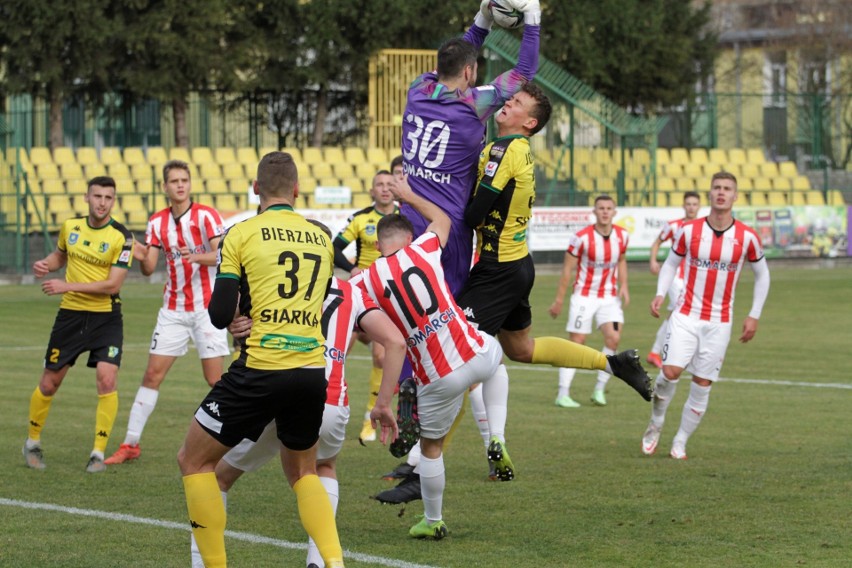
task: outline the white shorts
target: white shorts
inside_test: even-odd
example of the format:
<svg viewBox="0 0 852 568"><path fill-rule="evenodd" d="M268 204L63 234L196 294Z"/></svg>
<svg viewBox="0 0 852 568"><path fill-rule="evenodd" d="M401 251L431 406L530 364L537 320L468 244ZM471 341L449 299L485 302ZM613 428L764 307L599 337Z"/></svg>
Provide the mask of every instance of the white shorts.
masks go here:
<svg viewBox="0 0 852 568"><path fill-rule="evenodd" d="M578 294L572 294L570 302L569 318L565 328L567 332L587 335L593 332L592 320L595 319L597 328L606 323L624 323L624 315L621 305L621 301L619 297L599 298L585 297Z"/></svg>
<svg viewBox="0 0 852 568"><path fill-rule="evenodd" d="M266 427L256 442L245 439L226 453L223 459L230 465L245 472L251 472L257 470L279 454L282 446L277 437L276 425L273 420ZM325 405L317 450L317 461L335 458L342 448L345 438L346 427L349 421L350 411L349 406Z"/></svg>
<svg viewBox="0 0 852 568"><path fill-rule="evenodd" d="M674 311L676 307L681 293L682 293L684 286L684 282L682 278L675 278L672 282L669 288L668 292L668 296L670 301L668 307L668 311Z"/></svg>
<svg viewBox="0 0 852 568"><path fill-rule="evenodd" d="M697 377L713 381L719 377L731 333L731 323L723 323L703 321L675 312L670 317L665 343L661 351L661 357L664 364L683 368Z"/></svg>
<svg viewBox="0 0 852 568"><path fill-rule="evenodd" d="M464 399L464 393L473 385L487 380L496 373L497 369L502 362L503 352L499 342L492 336L482 333L485 340L484 350L479 353L472 359L451 373L424 386L419 386L417 390L417 399L421 436L430 439L440 439L447 435Z"/></svg>
<svg viewBox="0 0 852 568"><path fill-rule="evenodd" d="M158 315L157 323L153 332L149 353L155 355L172 356L177 357L185 355L188 351L188 345L191 338L196 347L200 359L204 359L227 356L230 352L227 334L227 330L215 328L210 321L208 311L187 312L171 310L160 308Z"/></svg>

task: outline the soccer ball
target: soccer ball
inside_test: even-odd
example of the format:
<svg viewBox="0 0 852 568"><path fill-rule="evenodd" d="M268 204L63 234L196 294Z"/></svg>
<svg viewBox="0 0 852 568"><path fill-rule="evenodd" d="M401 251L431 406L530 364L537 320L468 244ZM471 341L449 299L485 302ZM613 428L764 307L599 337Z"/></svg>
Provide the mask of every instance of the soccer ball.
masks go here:
<svg viewBox="0 0 852 568"><path fill-rule="evenodd" d="M504 0L489 0L488 8L492 16L494 21L498 26L509 29L515 29L521 27L524 23L524 14L511 6Z"/></svg>

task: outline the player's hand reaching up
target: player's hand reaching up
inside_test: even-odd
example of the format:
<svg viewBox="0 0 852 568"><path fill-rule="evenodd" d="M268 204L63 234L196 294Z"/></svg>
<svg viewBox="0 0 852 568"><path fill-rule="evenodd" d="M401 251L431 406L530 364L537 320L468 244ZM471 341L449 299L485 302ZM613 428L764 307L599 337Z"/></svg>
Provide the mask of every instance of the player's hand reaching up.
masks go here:
<svg viewBox="0 0 852 568"><path fill-rule="evenodd" d="M394 196L394 198L401 202L408 202L413 192L412 191L408 183L408 176L406 175L399 179L394 179L392 183L389 184L389 189Z"/></svg>
<svg viewBox="0 0 852 568"><path fill-rule="evenodd" d="M524 22L528 25L540 25L541 11L539 0L504 0L505 3L524 13Z"/></svg>
<svg viewBox="0 0 852 568"><path fill-rule="evenodd" d="M482 0L479 11L476 16L474 22L479 27L485 29L491 29L493 22L493 17L489 8L489 0Z"/></svg>

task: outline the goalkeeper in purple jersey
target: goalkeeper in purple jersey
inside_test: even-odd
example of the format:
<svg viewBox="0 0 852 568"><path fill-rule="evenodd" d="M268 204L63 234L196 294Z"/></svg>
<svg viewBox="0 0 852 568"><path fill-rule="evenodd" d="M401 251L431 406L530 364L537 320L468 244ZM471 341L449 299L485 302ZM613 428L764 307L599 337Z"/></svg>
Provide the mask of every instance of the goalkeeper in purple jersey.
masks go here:
<svg viewBox="0 0 852 568"><path fill-rule="evenodd" d="M441 259L452 294L458 294L467 280L472 258L472 230L464 223L464 211L477 178L479 155L483 148L487 120L526 83L533 80L538 64L538 57L541 13L538 0L506 0L524 14L525 24L517 67L500 75L490 84L474 87L477 75L477 54L491 28L492 20L487 0L483 1L473 23L463 37L447 41L438 51L437 70L421 75L410 85L402 125L402 148L404 172L413 191L438 205L452 220L452 228ZM408 205L403 205L400 210L412 223L418 236L425 230L428 222Z"/></svg>

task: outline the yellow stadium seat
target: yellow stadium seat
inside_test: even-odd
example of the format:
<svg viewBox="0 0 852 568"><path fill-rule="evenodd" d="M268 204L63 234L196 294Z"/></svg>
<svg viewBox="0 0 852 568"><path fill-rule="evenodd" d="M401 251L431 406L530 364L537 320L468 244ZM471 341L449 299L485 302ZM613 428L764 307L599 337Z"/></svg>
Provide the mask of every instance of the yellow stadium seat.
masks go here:
<svg viewBox="0 0 852 568"><path fill-rule="evenodd" d="M793 206L805 206L809 205L807 197L809 193L803 192L793 192L791 195L792 199L790 204Z"/></svg>
<svg viewBox="0 0 852 568"><path fill-rule="evenodd" d="M317 179L318 186L335 187L340 186L340 180L335 177L321 177Z"/></svg>
<svg viewBox="0 0 852 568"><path fill-rule="evenodd" d="M366 162L366 157L365 153L363 149L359 147L348 147L344 149L344 157L345 161L353 166L362 163Z"/></svg>
<svg viewBox="0 0 852 568"><path fill-rule="evenodd" d="M765 206L769 205L768 199L766 193L762 191L756 189L752 190L748 193L749 201L750 206Z"/></svg>
<svg viewBox="0 0 852 568"><path fill-rule="evenodd" d="M823 195L821 191L813 189L806 193L806 197L808 205L813 206L820 206L825 205L825 200Z"/></svg>
<svg viewBox="0 0 852 568"><path fill-rule="evenodd" d="M342 147L334 146L323 146L322 149L323 156L325 161L329 163L333 164L346 161Z"/></svg>
<svg viewBox="0 0 852 568"><path fill-rule="evenodd" d="M702 176L698 178L695 178L695 191L702 192L708 191L711 187L711 182L712 176Z"/></svg>
<svg viewBox="0 0 852 568"><path fill-rule="evenodd" d="M88 188L87 184L87 180L84 178L80 178L78 179L69 179L65 181L66 188L66 192L70 195L77 195L81 196L86 194Z"/></svg>
<svg viewBox="0 0 852 568"><path fill-rule="evenodd" d="M382 169L371 163L365 163L367 162L355 165L355 175L365 180L370 180L370 184L373 177L379 169Z"/></svg>
<svg viewBox="0 0 852 568"><path fill-rule="evenodd" d="M372 205L373 201L372 196L368 193L356 193L352 195L352 206L357 209L363 209L368 207Z"/></svg>
<svg viewBox="0 0 852 568"><path fill-rule="evenodd" d="M833 189L834 190L829 190L826 196L826 205L840 206L845 205L845 201L843 193L839 190Z"/></svg>
<svg viewBox="0 0 852 568"><path fill-rule="evenodd" d="M724 149L717 148L713 148L709 150L708 157L708 161L714 163L720 164L724 166L729 161L727 153Z"/></svg>
<svg viewBox="0 0 852 568"><path fill-rule="evenodd" d="M795 163L791 161L785 161L778 164L779 171L779 175L790 178L794 178L799 175L797 168Z"/></svg>
<svg viewBox="0 0 852 568"><path fill-rule="evenodd" d="M199 174L201 178L206 180L213 179L223 179L221 167L217 163L210 161L206 162L201 162L199 165Z"/></svg>
<svg viewBox="0 0 852 568"><path fill-rule="evenodd" d="M168 203L166 197L163 193L159 192L160 193L155 193L146 195L146 200L147 210L156 212L168 207Z"/></svg>
<svg viewBox="0 0 852 568"><path fill-rule="evenodd" d="M235 161L226 163L222 166L222 175L226 180L237 179L244 179L246 176L245 171L242 164Z"/></svg>
<svg viewBox="0 0 852 568"><path fill-rule="evenodd" d="M82 216L88 214L88 204L84 195L76 194L78 195L70 195L72 203L72 208L76 216Z"/></svg>
<svg viewBox="0 0 852 568"><path fill-rule="evenodd" d="M123 155L124 159L123 160L127 165L132 167L133 165L146 163L146 159L142 148L138 147L128 147L124 149Z"/></svg>
<svg viewBox="0 0 852 568"><path fill-rule="evenodd" d="M784 206L788 204L787 200L786 193L779 191L769 191L767 195L768 204L774 206Z"/></svg>
<svg viewBox="0 0 852 568"><path fill-rule="evenodd" d="M685 177L681 177L674 180L676 190L681 191L693 191L696 189L695 182L694 178Z"/></svg>
<svg viewBox="0 0 852 568"><path fill-rule="evenodd" d="M143 195L146 195L159 192L160 188L159 184L152 178L150 179L135 179L134 184L136 192Z"/></svg>
<svg viewBox="0 0 852 568"><path fill-rule="evenodd" d="M650 164L650 156L648 150L644 148L635 148L631 150L631 161L637 164L643 165Z"/></svg>
<svg viewBox="0 0 852 568"><path fill-rule="evenodd" d="M132 177L129 169L127 165L123 162L119 162L106 165L108 174L109 175L114 178L123 177Z"/></svg>
<svg viewBox="0 0 852 568"><path fill-rule="evenodd" d="M689 161L696 164L703 164L709 162L708 151L704 148L693 148L689 150Z"/></svg>
<svg viewBox="0 0 852 568"><path fill-rule="evenodd" d="M57 223L61 222L68 218L76 216L70 197L64 193L51 195L48 199L48 204L47 211L52 214L53 214Z"/></svg>
<svg viewBox="0 0 852 568"><path fill-rule="evenodd" d="M190 160L195 164L199 166L206 163L215 163L213 155L209 147L193 147L190 153L192 159Z"/></svg>
<svg viewBox="0 0 852 568"><path fill-rule="evenodd" d="M332 165L333 176L343 179L342 178L354 177L354 171L352 165L347 162L333 162Z"/></svg>
<svg viewBox="0 0 852 568"><path fill-rule="evenodd" d="M233 163L237 163L237 159L233 148L229 147L220 147L215 149L214 154L214 160L221 165Z"/></svg>
<svg viewBox="0 0 852 568"><path fill-rule="evenodd" d="M53 164L54 162L48 147L33 147L30 149L29 158L31 164L37 167L46 164Z"/></svg>
<svg viewBox="0 0 852 568"><path fill-rule="evenodd" d="M204 193L204 194L193 195L193 201L194 201L200 204L215 208L215 200L213 195Z"/></svg>
<svg viewBox="0 0 852 568"><path fill-rule="evenodd" d="M138 194L132 193L119 194L119 200L121 207L125 212L136 211L146 211L145 204L142 197Z"/></svg>
<svg viewBox="0 0 852 568"><path fill-rule="evenodd" d="M97 176L103 176L107 175L106 166L100 163L84 165L84 171L86 179L91 179Z"/></svg>
<svg viewBox="0 0 852 568"><path fill-rule="evenodd" d="M787 192L792 190L792 184L790 179L785 177L773 177L772 180L774 190Z"/></svg>
<svg viewBox="0 0 852 568"><path fill-rule="evenodd" d="M227 183L230 193L242 195L243 194L248 194L249 189L252 185L252 181L247 178L240 178L236 179L231 179L227 180Z"/></svg>
<svg viewBox="0 0 852 568"><path fill-rule="evenodd" d="M741 148L733 148L728 150L728 157L729 163L736 164L745 164L747 161L746 156L746 152Z"/></svg>
<svg viewBox="0 0 852 568"><path fill-rule="evenodd" d="M168 161L168 157L166 152L163 147L149 147L146 152L146 157L147 163L153 166L160 168Z"/></svg>
<svg viewBox="0 0 852 568"><path fill-rule="evenodd" d="M59 168L61 175L62 179L66 180L79 179L85 179L85 177L81 166L75 162L71 163L65 163L60 165Z"/></svg>
<svg viewBox="0 0 852 568"><path fill-rule="evenodd" d="M594 191L595 185L594 179L586 177L580 177L575 180L577 190L583 191Z"/></svg>
<svg viewBox="0 0 852 568"><path fill-rule="evenodd" d="M52 162L44 163L35 166L36 168L36 173L38 178L43 180L50 179L61 179L60 171L57 165L51 161Z"/></svg>
<svg viewBox="0 0 852 568"><path fill-rule="evenodd" d="M754 189L754 185L752 179L748 177L738 177L737 186L738 190L750 191L750 190Z"/></svg>
<svg viewBox="0 0 852 568"><path fill-rule="evenodd" d="M778 165L774 162L765 162L758 165L762 177L773 178L780 176Z"/></svg>
<svg viewBox="0 0 852 568"><path fill-rule="evenodd" d="M740 164L740 176L745 177L756 178L763 177L760 173L760 169L759 165L750 163Z"/></svg>
<svg viewBox="0 0 852 568"><path fill-rule="evenodd" d="M709 162L701 165L702 171L702 176L710 178L716 173L723 171L729 171L721 165L713 162ZM731 171L736 177L739 172L738 168L736 172Z"/></svg>
<svg viewBox="0 0 852 568"><path fill-rule="evenodd" d="M760 191L767 191L772 189L772 182L770 179L762 177L758 177L753 179L754 189Z"/></svg>
<svg viewBox="0 0 852 568"><path fill-rule="evenodd" d="M660 191L669 192L675 190L675 184L673 179L665 176L661 176L657 178L657 189Z"/></svg>
<svg viewBox="0 0 852 568"><path fill-rule="evenodd" d="M683 205L685 191L674 191L666 194L668 201L667 205L673 207L677 206L678 207Z"/></svg>
<svg viewBox="0 0 852 568"><path fill-rule="evenodd" d="M691 162L684 165L683 169L683 173L685 177L690 177L694 179L700 178L704 176L703 164L695 162Z"/></svg>
<svg viewBox="0 0 852 568"><path fill-rule="evenodd" d="M324 157L323 157L321 148L317 147L305 147L302 152L302 160L307 164L311 166L324 162Z"/></svg>
<svg viewBox="0 0 852 568"><path fill-rule="evenodd" d="M362 179L357 177L346 177L341 179L341 184L350 188L353 194L356 193L364 193L368 190L366 190Z"/></svg>
<svg viewBox="0 0 852 568"><path fill-rule="evenodd" d="M57 177L57 178L46 179L41 181L41 192L47 195L65 194L66 190L65 185L63 181Z"/></svg>
<svg viewBox="0 0 852 568"><path fill-rule="evenodd" d="M671 162L676 163L685 164L689 162L689 151L685 148L674 148L670 150Z"/></svg>
<svg viewBox="0 0 852 568"><path fill-rule="evenodd" d="M807 191L811 189L811 185L808 176L798 175L792 178L792 185L794 190L798 191L802 190Z"/></svg>
<svg viewBox="0 0 852 568"><path fill-rule="evenodd" d="M76 163L76 158L71 147L60 147L53 150L53 161L58 165L62 165L72 163Z"/></svg>
<svg viewBox="0 0 852 568"><path fill-rule="evenodd" d="M226 194L222 194L216 195L216 208L220 211L236 211L240 209L238 205L237 199L235 195L230 193Z"/></svg>
<svg viewBox="0 0 852 568"><path fill-rule="evenodd" d="M367 153L366 157L368 162L375 165L379 168L389 168L390 160L387 153L384 148L372 147L367 149Z"/></svg>
<svg viewBox="0 0 852 568"><path fill-rule="evenodd" d="M325 162L316 163L311 166L311 174L313 178L331 177L334 175L333 170L330 164Z"/></svg>
<svg viewBox="0 0 852 568"><path fill-rule="evenodd" d="M177 160L189 163L192 163L191 155L188 149L184 147L175 146L169 149L169 160Z"/></svg>
<svg viewBox="0 0 852 568"><path fill-rule="evenodd" d="M309 165L302 161L296 162L298 175L300 179L307 177L311 177L311 169ZM256 170L254 173L256 174Z"/></svg>
<svg viewBox="0 0 852 568"><path fill-rule="evenodd" d="M116 193L119 194L131 193L135 193L135 184L133 179L128 175L124 176L119 176L113 178L116 184Z"/></svg>
<svg viewBox="0 0 852 568"><path fill-rule="evenodd" d="M671 162L663 164L660 171L662 175L667 177L674 178L683 177L684 173L683 168L683 164Z"/></svg>
<svg viewBox="0 0 852 568"><path fill-rule="evenodd" d="M582 165L583 175L587 177L594 178L598 178L606 174L605 173L602 164L598 162L589 162Z"/></svg>
<svg viewBox="0 0 852 568"><path fill-rule="evenodd" d="M153 167L145 163L138 163L130 166L130 175L134 180L139 181L141 180L150 181L155 178L156 175Z"/></svg>
<svg viewBox="0 0 852 568"><path fill-rule="evenodd" d="M207 178L205 182L205 192L212 194L218 194L229 193L229 189L227 184L225 180L221 178Z"/></svg>
<svg viewBox="0 0 852 568"><path fill-rule="evenodd" d="M658 167L662 164L666 164L672 161L670 157L669 150L666 148L656 148L656 163Z"/></svg>
<svg viewBox="0 0 852 568"><path fill-rule="evenodd" d="M116 147L103 147L100 152L100 160L103 164L108 165L119 163L123 162L123 160L120 149Z"/></svg>
<svg viewBox="0 0 852 568"><path fill-rule="evenodd" d="M77 162L84 166L85 166L101 163L95 148L91 147L79 147L76 152Z"/></svg>
<svg viewBox="0 0 852 568"><path fill-rule="evenodd" d="M764 163L766 160L765 154L761 148L747 148L746 151L746 160L751 163L760 164Z"/></svg>
<svg viewBox="0 0 852 568"><path fill-rule="evenodd" d="M257 164L259 160L257 153L253 147L241 147L237 149L236 156L236 161L244 165Z"/></svg>
<svg viewBox="0 0 852 568"><path fill-rule="evenodd" d="M300 178L299 185L299 190L300 194L307 195L313 193L317 185L316 180L310 177Z"/></svg>

